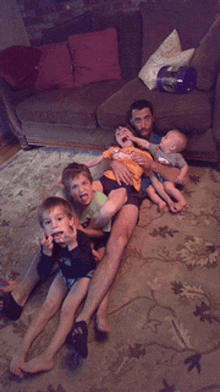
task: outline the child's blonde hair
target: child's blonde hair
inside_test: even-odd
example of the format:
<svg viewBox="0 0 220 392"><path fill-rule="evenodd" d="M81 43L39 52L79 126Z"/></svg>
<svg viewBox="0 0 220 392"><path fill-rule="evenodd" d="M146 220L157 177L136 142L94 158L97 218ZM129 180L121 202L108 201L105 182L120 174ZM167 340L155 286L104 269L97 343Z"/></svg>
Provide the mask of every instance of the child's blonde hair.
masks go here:
<svg viewBox="0 0 220 392"><path fill-rule="evenodd" d="M88 167L84 164L80 164L76 162L73 162L63 169L62 176L62 184L63 184L68 195L69 196L71 196L70 185L70 181L81 174L84 174L88 179L91 184L93 181L92 175Z"/></svg>
<svg viewBox="0 0 220 392"><path fill-rule="evenodd" d="M184 150L186 148L188 140L186 136L183 133L176 129L174 129L167 132L170 134L172 134L172 136L174 139L176 146L175 152L180 152Z"/></svg>
<svg viewBox="0 0 220 392"><path fill-rule="evenodd" d="M55 197L49 197L43 201L43 203L39 206L38 211L38 220L41 227L44 228L43 223L43 218L44 212L48 211L49 212L55 208L55 207L60 206L63 208L64 212L67 216L70 219L74 217L75 217L75 213L70 203L66 200L59 197L53 196Z"/></svg>

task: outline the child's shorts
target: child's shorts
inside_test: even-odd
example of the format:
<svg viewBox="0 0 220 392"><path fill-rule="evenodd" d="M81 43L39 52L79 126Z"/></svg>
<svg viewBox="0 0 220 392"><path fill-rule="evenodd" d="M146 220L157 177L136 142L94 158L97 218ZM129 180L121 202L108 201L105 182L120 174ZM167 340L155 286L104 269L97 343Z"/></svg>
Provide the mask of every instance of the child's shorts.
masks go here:
<svg viewBox="0 0 220 392"><path fill-rule="evenodd" d="M91 238L91 242L94 244L94 248L96 251L100 249L101 248L106 247L106 245L110 235L110 232L104 232L104 236L96 238Z"/></svg>
<svg viewBox="0 0 220 392"><path fill-rule="evenodd" d="M141 192L137 192L133 186L131 185L127 185L123 181L121 185L118 184L116 180L114 180L110 179L105 176L102 176L99 180L101 183L103 187L103 193L108 196L111 191L117 189L121 188L125 188L127 191L127 200L126 204L130 204L135 205L139 209L144 198Z"/></svg>
<svg viewBox="0 0 220 392"><path fill-rule="evenodd" d="M86 278L91 279L95 270L92 270L88 272L85 276L76 278L66 278L63 274L61 270L59 270L60 273L63 278L65 279L66 283L67 289L70 290L74 284L78 281L83 278Z"/></svg>

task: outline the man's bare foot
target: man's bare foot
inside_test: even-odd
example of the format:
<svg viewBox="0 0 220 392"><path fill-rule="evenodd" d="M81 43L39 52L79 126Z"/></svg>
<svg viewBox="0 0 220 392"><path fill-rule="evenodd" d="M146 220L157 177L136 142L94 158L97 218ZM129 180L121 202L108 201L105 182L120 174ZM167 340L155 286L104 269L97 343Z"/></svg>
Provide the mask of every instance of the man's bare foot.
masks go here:
<svg viewBox="0 0 220 392"><path fill-rule="evenodd" d="M6 286L2 287L0 287L0 291L6 295L10 293L11 293L12 296L15 302L20 306L24 307L24 306L26 303L29 295L30 294L25 292L21 283L20 282L12 281Z"/></svg>
<svg viewBox="0 0 220 392"><path fill-rule="evenodd" d="M29 361L22 364L22 370L27 373L35 373L43 371L50 371L54 367L55 361L52 359L48 359L48 357L43 354Z"/></svg>
<svg viewBox="0 0 220 392"><path fill-rule="evenodd" d="M162 200L158 202L158 211L161 212L166 212L168 209L167 205L165 201Z"/></svg>
<svg viewBox="0 0 220 392"><path fill-rule="evenodd" d="M14 291L14 290L17 285L19 285L19 283L15 281L12 281L8 282L8 284L4 286L0 286L0 291L1 293L5 293L6 294L11 292Z"/></svg>
<svg viewBox="0 0 220 392"><path fill-rule="evenodd" d="M111 333L111 329L107 318L105 313L97 312L96 314L95 323L96 329L101 332L106 333Z"/></svg>
<svg viewBox="0 0 220 392"><path fill-rule="evenodd" d="M10 364L10 372L17 376L21 378L24 378L24 374L21 367L25 363L25 359L24 357L20 355L16 352Z"/></svg>

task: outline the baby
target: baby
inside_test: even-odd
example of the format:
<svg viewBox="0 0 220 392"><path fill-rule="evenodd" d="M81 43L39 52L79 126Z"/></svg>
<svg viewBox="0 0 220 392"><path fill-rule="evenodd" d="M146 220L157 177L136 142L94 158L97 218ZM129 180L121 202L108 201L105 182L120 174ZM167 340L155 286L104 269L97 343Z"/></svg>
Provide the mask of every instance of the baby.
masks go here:
<svg viewBox="0 0 220 392"><path fill-rule="evenodd" d="M161 140L160 144L153 144L142 138L135 137L131 131L127 130L127 134L130 139L131 140L143 148L148 150L152 155L155 160L163 164L180 168L180 173L176 179L176 183L181 184L183 183L188 171L188 165L180 153L185 149L187 142L187 137L178 130L174 129L168 132ZM164 210L166 206L166 202L172 213L180 212L183 208L187 206L187 202L180 191L176 188L174 183L166 180L159 175L152 173L150 177L153 186L149 186L146 191L151 200L157 204L160 210ZM170 197L170 196L176 200L175 203ZM166 201L161 203L161 198Z"/></svg>

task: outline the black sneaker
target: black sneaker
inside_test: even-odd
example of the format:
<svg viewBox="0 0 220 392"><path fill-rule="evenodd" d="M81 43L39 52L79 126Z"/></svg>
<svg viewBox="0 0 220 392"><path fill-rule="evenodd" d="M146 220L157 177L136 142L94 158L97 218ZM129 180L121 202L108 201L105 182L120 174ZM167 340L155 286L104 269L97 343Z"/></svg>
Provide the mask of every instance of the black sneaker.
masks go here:
<svg viewBox="0 0 220 392"><path fill-rule="evenodd" d="M88 354L88 329L87 325L85 321L78 321L80 322L76 322L72 330L68 335L66 341L68 344L75 348L75 349L83 358L87 358Z"/></svg>

